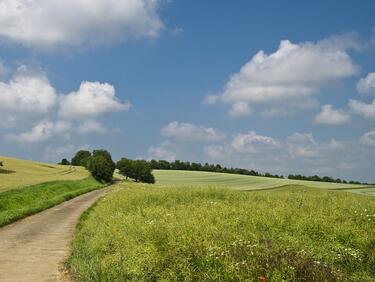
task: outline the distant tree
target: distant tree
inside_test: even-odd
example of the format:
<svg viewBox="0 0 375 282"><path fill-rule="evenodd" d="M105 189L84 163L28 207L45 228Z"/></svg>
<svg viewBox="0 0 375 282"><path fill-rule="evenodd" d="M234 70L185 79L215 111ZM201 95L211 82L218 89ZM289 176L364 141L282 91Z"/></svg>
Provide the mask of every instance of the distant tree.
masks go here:
<svg viewBox="0 0 375 282"><path fill-rule="evenodd" d="M3 166L3 162L1 160L0 162L0 166Z"/></svg>
<svg viewBox="0 0 375 282"><path fill-rule="evenodd" d="M138 182L138 181L146 183L155 183L155 179L152 173L153 165L155 165L155 163L151 164L151 163L144 160L132 160L125 158L123 158L119 161L118 161L116 166L120 173L126 177L127 178L131 178Z"/></svg>
<svg viewBox="0 0 375 282"><path fill-rule="evenodd" d="M113 177L113 173L114 171L112 163L105 157L103 155L99 154L95 155L94 153L94 155L90 157L87 163L87 167L88 169L91 173L93 177L99 181L109 183L112 181Z"/></svg>
<svg viewBox="0 0 375 282"><path fill-rule="evenodd" d="M70 165L70 162L65 158L63 158L59 164L62 165Z"/></svg>
<svg viewBox="0 0 375 282"><path fill-rule="evenodd" d="M87 163L90 157L91 157L91 153L89 151L85 150L81 150L76 153L76 155L72 158L71 163L72 165L76 166L80 166L87 167Z"/></svg>
<svg viewBox="0 0 375 282"><path fill-rule="evenodd" d="M117 169L119 170L122 175L126 177L126 179L131 178L133 178L135 169L134 168L134 161L131 160L126 158L123 158L119 160L116 165Z"/></svg>

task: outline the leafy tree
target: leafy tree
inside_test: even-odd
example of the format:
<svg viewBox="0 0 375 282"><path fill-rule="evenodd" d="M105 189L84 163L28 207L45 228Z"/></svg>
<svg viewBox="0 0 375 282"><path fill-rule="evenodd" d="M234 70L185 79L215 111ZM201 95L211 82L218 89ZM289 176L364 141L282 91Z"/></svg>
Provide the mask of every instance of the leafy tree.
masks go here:
<svg viewBox="0 0 375 282"><path fill-rule="evenodd" d="M111 155L107 150L101 149L99 150L94 150L93 152L93 156L101 156L105 158L111 166L111 169L114 171L116 167L116 165L113 161Z"/></svg>
<svg viewBox="0 0 375 282"><path fill-rule="evenodd" d="M100 154L99 154L94 155L90 157L87 163L87 167L88 169L91 173L93 177L99 181L109 183L112 181L113 177L114 168L113 168L112 164L107 158Z"/></svg>
<svg viewBox="0 0 375 282"><path fill-rule="evenodd" d="M76 153L76 155L72 158L71 163L72 165L76 166L80 166L87 167L87 163L90 157L91 157L91 153L89 151L85 150L81 150Z"/></svg>
<svg viewBox="0 0 375 282"><path fill-rule="evenodd" d="M122 159L118 161L116 166L120 173L126 177L126 179L131 178L133 178L134 174L134 170L133 161L129 159L125 158L122 158Z"/></svg>
<svg viewBox="0 0 375 282"><path fill-rule="evenodd" d="M155 183L155 179L152 173L152 167L153 167L151 163L144 160L131 160L126 158L122 158L121 160L117 162L117 167L122 175L123 175L127 178L131 178L138 182L138 181L146 183Z"/></svg>
<svg viewBox="0 0 375 282"><path fill-rule="evenodd" d="M58 164L63 165L70 165L70 162L65 158L63 158L61 162Z"/></svg>
<svg viewBox="0 0 375 282"><path fill-rule="evenodd" d="M0 161L0 166L3 166L3 162Z"/></svg>

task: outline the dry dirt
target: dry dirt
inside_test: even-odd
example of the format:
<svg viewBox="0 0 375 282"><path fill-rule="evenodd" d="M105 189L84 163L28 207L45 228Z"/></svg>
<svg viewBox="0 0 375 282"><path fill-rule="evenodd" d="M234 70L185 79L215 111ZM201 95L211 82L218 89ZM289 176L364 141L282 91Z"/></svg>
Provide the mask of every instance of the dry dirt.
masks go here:
<svg viewBox="0 0 375 282"><path fill-rule="evenodd" d="M101 196L105 193L106 189L100 189L77 197L52 208L4 227L0 229L0 281L55 281L62 280L66 281L66 276L61 276L59 269L63 260L67 257L73 234L76 225L81 214L88 208Z"/></svg>

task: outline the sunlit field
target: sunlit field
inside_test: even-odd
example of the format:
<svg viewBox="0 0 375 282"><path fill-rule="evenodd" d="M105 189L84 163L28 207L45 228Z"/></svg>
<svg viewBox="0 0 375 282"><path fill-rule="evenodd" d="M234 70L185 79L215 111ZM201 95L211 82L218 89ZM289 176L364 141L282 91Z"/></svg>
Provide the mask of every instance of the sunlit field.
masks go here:
<svg viewBox="0 0 375 282"><path fill-rule="evenodd" d="M36 162L5 157L0 157L0 161L3 161L4 166L0 168L2 171L0 174L0 192L15 188L19 188L27 186L51 181L70 180L78 180L86 178L90 175L87 170L81 167L77 167L65 166Z"/></svg>
<svg viewBox="0 0 375 282"><path fill-rule="evenodd" d="M72 252L67 264L75 280L80 281L258 281L265 278L269 281L375 281L375 198L351 193L290 185L277 189L261 191L235 191L230 189L189 186L171 186L124 183L118 185L83 216L75 234Z"/></svg>
<svg viewBox="0 0 375 282"><path fill-rule="evenodd" d="M335 183L295 180L262 177L232 174L208 172L189 171L173 170L153 170L158 184L177 186L183 185L200 186L202 185L207 186L218 186L230 188L238 190L252 190L271 189L286 185L301 185L315 188L330 189L328 190L337 189L347 189L353 192L368 194L375 194L375 187L371 186L358 185Z"/></svg>

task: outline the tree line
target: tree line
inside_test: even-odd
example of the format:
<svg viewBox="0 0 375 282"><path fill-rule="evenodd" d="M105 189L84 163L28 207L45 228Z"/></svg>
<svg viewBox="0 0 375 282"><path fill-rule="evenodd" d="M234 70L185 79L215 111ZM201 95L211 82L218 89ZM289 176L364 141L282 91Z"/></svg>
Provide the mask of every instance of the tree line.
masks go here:
<svg viewBox="0 0 375 282"><path fill-rule="evenodd" d="M134 179L136 182L155 183L155 179L153 175L151 166L149 162L142 160L134 160L123 158L116 163L112 159L111 154L107 151L102 149L100 150L95 150L92 152L85 150L79 150L69 162L65 157L59 164L64 165L68 165L81 166L87 168L95 179L102 182L109 183L113 181L113 175L116 168L118 169L119 173L128 178Z"/></svg>
<svg viewBox="0 0 375 282"><path fill-rule="evenodd" d="M68 165L81 166L85 167L90 171L94 178L104 182L111 182L113 179L113 173L117 167L118 172L127 178L133 179L137 182L151 183L155 183L155 178L152 172L153 169L172 170L181 170L200 171L225 173L255 176L284 179L284 175L272 174L268 172L262 173L257 171L240 168L227 167L217 164L201 163L177 160L170 162L166 160L153 160L149 161L141 160L133 160L126 158L122 158L116 164L112 159L111 154L105 150L95 150L92 152L85 150L79 150L71 160L63 159L59 164ZM290 174L287 179L314 181L335 183L354 184L361 184L366 185L369 183L362 183L358 181L349 181L338 178L334 178L327 176L321 177L317 175L311 176L306 176L298 174L294 175Z"/></svg>
<svg viewBox="0 0 375 282"><path fill-rule="evenodd" d="M225 173L246 175L253 176L258 176L276 178L284 178L284 175L272 174L267 172L263 174L254 170L250 170L241 168L234 168L230 167L230 168L223 166L219 164L212 164L206 163L204 164L192 162L176 160L171 162L164 160L151 160L150 162L152 169L175 170L188 170L197 171L216 172Z"/></svg>
<svg viewBox="0 0 375 282"><path fill-rule="evenodd" d="M364 183L357 181L351 181L343 180L339 178L336 179L328 176L325 176L321 177L317 175L311 176L305 176L297 174L296 175L290 174L289 176L288 174L288 179L301 180L313 181L324 182L338 183L351 184L359 184L368 185L368 183Z"/></svg>

